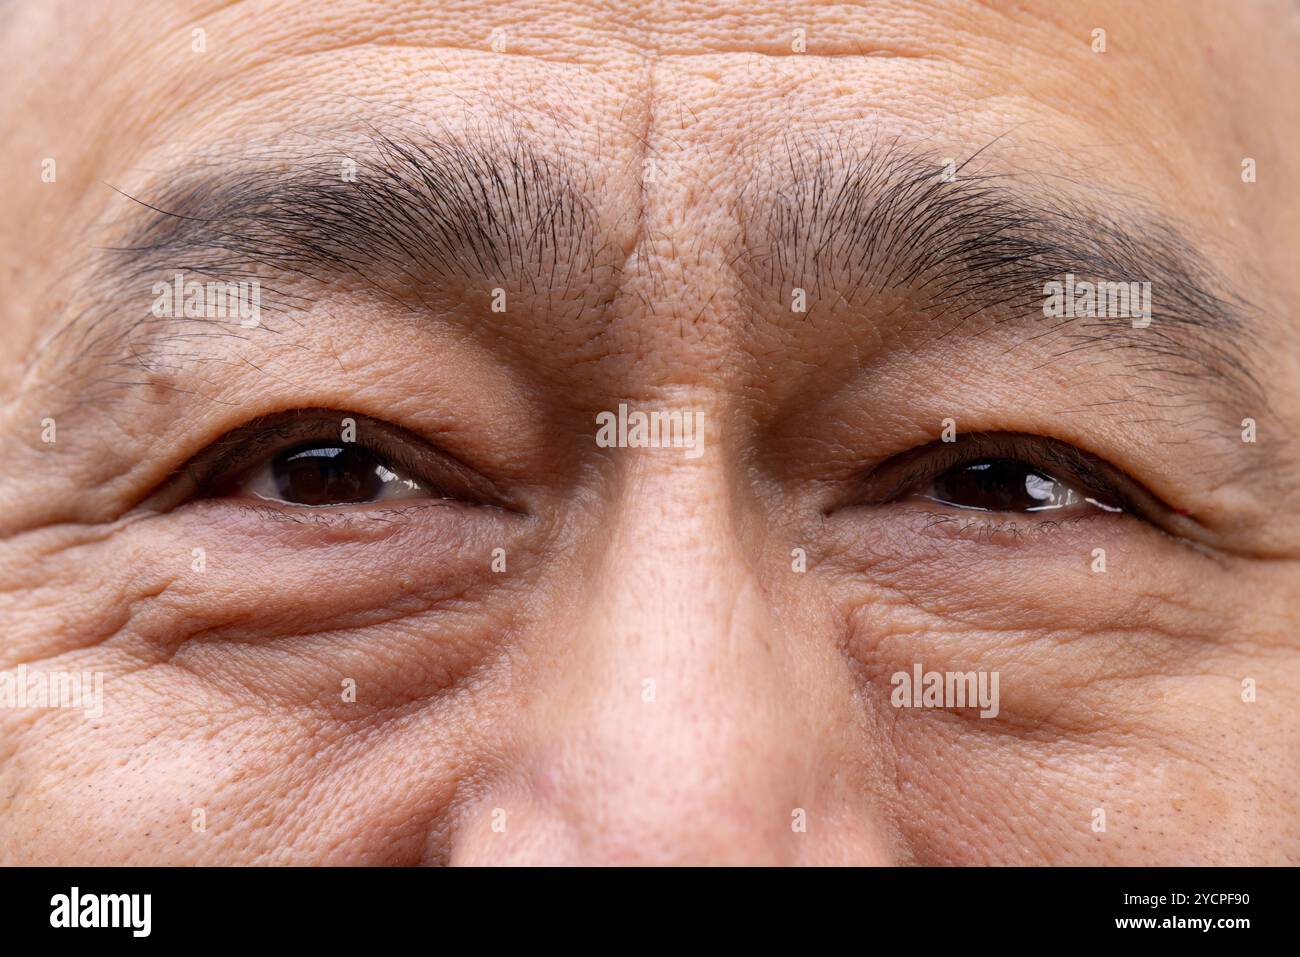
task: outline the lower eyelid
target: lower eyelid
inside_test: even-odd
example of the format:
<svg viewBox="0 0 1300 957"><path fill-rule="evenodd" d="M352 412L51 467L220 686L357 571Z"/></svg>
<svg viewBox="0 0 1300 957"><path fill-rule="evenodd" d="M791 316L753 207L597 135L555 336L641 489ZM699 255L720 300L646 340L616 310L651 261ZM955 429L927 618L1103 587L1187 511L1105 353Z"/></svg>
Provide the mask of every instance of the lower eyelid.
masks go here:
<svg viewBox="0 0 1300 957"><path fill-rule="evenodd" d="M1090 497L1085 497L1085 501L1091 506L1106 513L1117 514L1123 514L1128 511L1121 506L1109 504Z"/></svg>
<svg viewBox="0 0 1300 957"><path fill-rule="evenodd" d="M471 513L513 514L491 506L476 506L453 500L406 500L348 505L304 506L253 497L248 498L208 499L195 503L207 509L223 509L241 523L264 523L270 526L282 526L345 533L352 531L362 533L377 532L420 521L424 517L461 522L472 520Z"/></svg>
<svg viewBox="0 0 1300 957"><path fill-rule="evenodd" d="M958 505L924 493L914 493L897 501L921 501L959 513L991 515L1001 514L1023 516L1027 519L1034 516L1071 515L1076 512L1082 515L1095 510L1112 514L1127 514L1128 510L1120 506L1109 504L1079 492L1080 501L1069 505L1049 506L1014 512L999 512L993 509L983 509Z"/></svg>
<svg viewBox="0 0 1300 957"><path fill-rule="evenodd" d="M1105 522L1120 517L1120 513L1112 513L1090 508L1085 511L1073 511L1050 518L1039 518L1030 513L1006 514L947 508L940 511L938 507L922 507L922 503L902 500L894 506L909 513L917 520L921 531L949 538L1001 545L1027 545L1038 539L1050 539L1058 535L1067 535L1072 531L1099 521Z"/></svg>

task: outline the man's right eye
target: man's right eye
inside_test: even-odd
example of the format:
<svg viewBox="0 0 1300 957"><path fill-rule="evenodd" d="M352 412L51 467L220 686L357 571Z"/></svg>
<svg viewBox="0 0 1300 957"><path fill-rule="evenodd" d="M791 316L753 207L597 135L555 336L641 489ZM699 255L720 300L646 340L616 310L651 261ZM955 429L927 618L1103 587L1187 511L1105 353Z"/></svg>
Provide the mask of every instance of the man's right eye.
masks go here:
<svg viewBox="0 0 1300 957"><path fill-rule="evenodd" d="M298 410L261 417L229 432L193 458L173 485L154 500L159 507L172 507L193 499L254 499L291 507L314 508L340 508L399 503L440 502L518 510L486 476L412 432L363 415L322 409Z"/></svg>

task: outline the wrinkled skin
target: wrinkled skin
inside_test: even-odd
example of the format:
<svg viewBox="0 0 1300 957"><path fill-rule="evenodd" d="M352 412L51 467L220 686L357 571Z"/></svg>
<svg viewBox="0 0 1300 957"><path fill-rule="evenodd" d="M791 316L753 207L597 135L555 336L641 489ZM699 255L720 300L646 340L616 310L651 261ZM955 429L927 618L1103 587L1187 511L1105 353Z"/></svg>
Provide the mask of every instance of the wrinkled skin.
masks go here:
<svg viewBox="0 0 1300 957"><path fill-rule="evenodd" d="M0 863L1002 863L1300 863L1300 484L1297 480L1300 120L1300 23L1291 4L876 2L862 7L758 4L520 2L155 3L22 3L5 11L0 347L0 667L102 672L103 710L0 708ZM564 289L510 278L431 289L414 311L351 282L314 286L297 307L244 334L210 336L133 363L125 337L53 336L91 300L84 279L132 201L155 195L178 159L223 145L345 138L363 122L520 138L581 172L597 241ZM799 315L761 285L761 210L779 190L791 138L865 152L888 140L942 159L973 154L1029 183L1060 175L1087 197L1130 195L1175 223L1258 310L1258 329L1240 347L1259 390L1235 403L1202 379L1158 383L1106 351L1079 365L1037 356L1023 331L974 339L913 334L907 293L849 296ZM325 521L231 496L158 503L168 476L224 434L266 413L315 407L392 423L454 455L508 496L513 508L338 509ZM1058 523L943 520L944 506L907 500L851 507L854 478L884 459L935 440L946 416L967 430L1045 435L1094 452L1197 521L1197 542L1136 515L1090 511ZM700 410L707 427L704 454L597 446L594 416L619 404ZM893 707L890 675L925 669L1000 673L1000 714ZM144 316L145 280L117 309ZM510 308L490 314L487 289L507 286ZM808 29L807 53L790 51L794 28ZM57 158L57 181L41 182L42 158ZM1242 182L1242 157L1256 159L1257 181ZM1091 50L1093 28L1107 29L1107 52Z"/></svg>

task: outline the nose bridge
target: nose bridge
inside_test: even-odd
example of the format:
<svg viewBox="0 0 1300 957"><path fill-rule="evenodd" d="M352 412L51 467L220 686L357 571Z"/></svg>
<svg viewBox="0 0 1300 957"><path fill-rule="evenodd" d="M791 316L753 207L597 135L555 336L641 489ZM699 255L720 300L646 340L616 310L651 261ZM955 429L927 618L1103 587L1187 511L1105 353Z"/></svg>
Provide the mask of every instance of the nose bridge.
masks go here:
<svg viewBox="0 0 1300 957"><path fill-rule="evenodd" d="M714 460L691 462L679 453L642 451L629 470L587 602L582 631L611 668L622 670L636 665L658 671L665 680L684 691L719 681L713 666L723 666L734 678L759 678L744 650L757 642L771 642L776 629L735 522L725 476Z"/></svg>
<svg viewBox="0 0 1300 957"><path fill-rule="evenodd" d="M890 835L860 782L861 739L852 728L851 690L835 668L835 652L779 617L769 596L782 588L758 566L758 547L741 532L754 524L739 515L720 456L688 459L678 450L618 449L623 478L591 561L582 560L570 613L557 617L531 649L529 696L500 735L506 746L492 756L499 773L478 789L459 827L453 861L466 862L778 864L825 860L884 863L892 858ZM501 814L501 832L490 829L488 814Z"/></svg>
<svg viewBox="0 0 1300 957"><path fill-rule="evenodd" d="M603 747L624 752L624 765L695 786L696 791L731 790L740 765L731 758L743 749L752 754L754 741L772 735L768 725L778 720L771 703L785 699L780 628L758 584L750 557L737 531L722 469L715 462L661 461L643 453L631 468L598 579L584 610L580 631L583 654L598 663L603 680L572 690L602 716ZM619 690L630 685L636 691L631 700Z"/></svg>
<svg viewBox="0 0 1300 957"><path fill-rule="evenodd" d="M564 679L549 684L558 698L545 707L565 725L539 746L552 813L564 814L583 857L725 860L732 853L762 848L762 859L781 860L789 855L790 821L804 777L803 718L793 686L793 669L778 622L762 592L732 517L723 471L703 458L693 462L677 451L641 451L629 465L599 566L573 627Z"/></svg>

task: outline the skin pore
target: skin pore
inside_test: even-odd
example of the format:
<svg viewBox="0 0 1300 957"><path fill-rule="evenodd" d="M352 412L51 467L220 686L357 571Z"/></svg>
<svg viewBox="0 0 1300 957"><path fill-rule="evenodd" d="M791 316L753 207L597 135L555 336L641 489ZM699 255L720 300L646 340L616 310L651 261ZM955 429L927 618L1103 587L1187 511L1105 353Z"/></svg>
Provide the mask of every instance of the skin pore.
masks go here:
<svg viewBox="0 0 1300 957"><path fill-rule="evenodd" d="M883 2L866 5L531 2L175 2L15 3L0 31L5 81L0 329L0 670L102 674L103 710L0 706L0 863L314 863L1285 864L1299 861L1300 461L1297 337L1300 137L1300 16L1294 4ZM1151 283L1152 320L1045 317L1043 284L1065 275ZM704 424L702 452L598 444L598 415L628 409L690 412ZM923 671L998 674L997 716L966 707L896 707L893 675ZM260 283L257 322L152 308L173 276ZM1066 507L1025 511L1027 489Z"/></svg>

